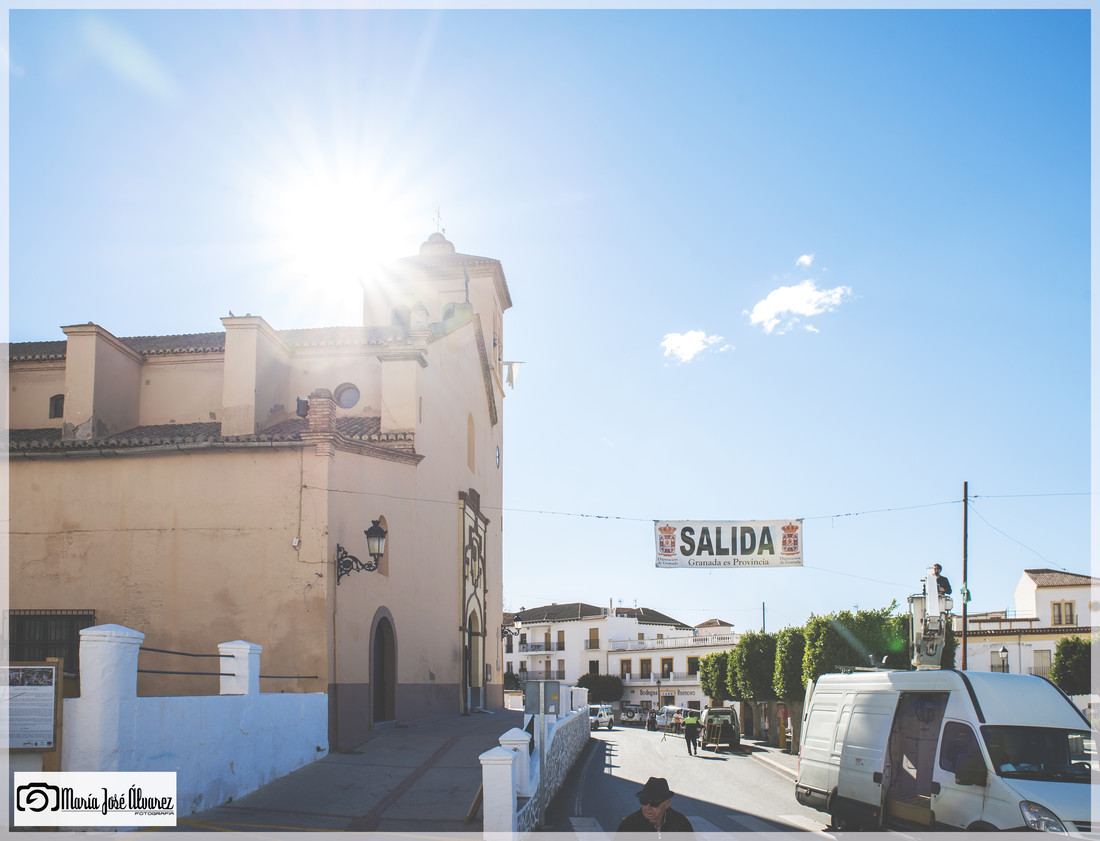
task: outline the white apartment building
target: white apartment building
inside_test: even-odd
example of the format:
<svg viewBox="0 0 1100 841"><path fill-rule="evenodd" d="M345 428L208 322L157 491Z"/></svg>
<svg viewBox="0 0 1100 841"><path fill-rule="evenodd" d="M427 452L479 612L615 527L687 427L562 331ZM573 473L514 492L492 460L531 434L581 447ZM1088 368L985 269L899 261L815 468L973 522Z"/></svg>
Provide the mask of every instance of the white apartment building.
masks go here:
<svg viewBox="0 0 1100 841"><path fill-rule="evenodd" d="M1025 569L1014 593L1015 609L967 614L967 670L1049 675L1057 643L1063 638L1073 636L1089 637L1095 630L1095 620L1100 614L1100 595L1094 592L1100 578L1052 569ZM962 618L956 615L955 630L961 646ZM961 668L961 655L956 660Z"/></svg>
<svg viewBox="0 0 1100 841"><path fill-rule="evenodd" d="M649 608L599 607L582 603L567 603L520 610L505 617L505 668L517 675L522 683L529 679L547 679L573 682L586 673L619 675L624 685L623 703L654 709L667 704L701 709L709 704L699 685L698 666L701 658L712 652L731 649L737 643L730 624L714 618L694 628Z"/></svg>

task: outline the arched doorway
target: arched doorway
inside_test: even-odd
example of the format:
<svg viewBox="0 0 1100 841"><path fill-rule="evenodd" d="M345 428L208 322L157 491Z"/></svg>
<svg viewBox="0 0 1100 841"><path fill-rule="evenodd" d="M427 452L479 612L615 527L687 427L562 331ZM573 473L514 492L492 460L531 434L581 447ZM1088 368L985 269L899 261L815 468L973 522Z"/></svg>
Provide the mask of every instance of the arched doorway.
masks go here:
<svg viewBox="0 0 1100 841"><path fill-rule="evenodd" d="M382 722L394 721L396 717L396 647L393 627L388 617L381 617L376 624L373 633L373 641L371 659L372 724L376 725Z"/></svg>

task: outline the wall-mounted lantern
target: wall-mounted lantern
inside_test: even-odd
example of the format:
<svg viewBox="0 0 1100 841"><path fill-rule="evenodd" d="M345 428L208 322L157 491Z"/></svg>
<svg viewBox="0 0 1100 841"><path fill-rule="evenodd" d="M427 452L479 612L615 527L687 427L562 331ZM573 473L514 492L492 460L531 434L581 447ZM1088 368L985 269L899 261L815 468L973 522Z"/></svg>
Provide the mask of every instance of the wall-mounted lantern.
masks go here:
<svg viewBox="0 0 1100 841"><path fill-rule="evenodd" d="M377 570L381 558L385 552L387 530L380 525L379 520L373 520L371 527L364 531L366 537L368 553L372 560L366 563L360 561L357 557L350 554L341 545L337 544L336 564L337 568L337 586L344 576L354 571L373 571Z"/></svg>
<svg viewBox="0 0 1100 841"><path fill-rule="evenodd" d="M522 622L517 616L514 621L512 629L505 625L501 625L501 637L503 639L509 636L518 636L522 627Z"/></svg>

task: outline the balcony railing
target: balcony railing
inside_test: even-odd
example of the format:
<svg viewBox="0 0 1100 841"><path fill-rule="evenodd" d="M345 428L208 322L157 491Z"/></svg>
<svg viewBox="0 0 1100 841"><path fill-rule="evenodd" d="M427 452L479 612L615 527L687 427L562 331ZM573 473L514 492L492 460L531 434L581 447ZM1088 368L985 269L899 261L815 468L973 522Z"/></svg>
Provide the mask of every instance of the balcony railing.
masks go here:
<svg viewBox="0 0 1100 841"><path fill-rule="evenodd" d="M530 680L565 680L565 670L553 670L540 672L521 670L517 675L520 685L524 684Z"/></svg>
<svg viewBox="0 0 1100 841"><path fill-rule="evenodd" d="M657 673L653 673L647 676L635 675L620 676L624 683L654 685L658 679L663 683L672 681L695 680L698 673L692 674L685 672L674 671L666 674Z"/></svg>
<svg viewBox="0 0 1100 841"><path fill-rule="evenodd" d="M701 636L635 640L613 640L609 642L609 650L614 651L634 651L652 649L670 649L709 646L735 646L737 641L737 635L730 633Z"/></svg>
<svg viewBox="0 0 1100 841"><path fill-rule="evenodd" d="M531 642L518 644L518 649L520 653L537 653L551 651L565 651L565 644L562 642L553 642L549 643L541 642L537 643Z"/></svg>
<svg viewBox="0 0 1100 841"><path fill-rule="evenodd" d="M1050 666L1045 666L1043 667L1030 667L1028 671L1030 675L1035 675L1046 678L1049 677L1050 671Z"/></svg>
<svg viewBox="0 0 1100 841"><path fill-rule="evenodd" d="M585 640L584 647L585 650L597 650L601 648L600 639L590 640Z"/></svg>

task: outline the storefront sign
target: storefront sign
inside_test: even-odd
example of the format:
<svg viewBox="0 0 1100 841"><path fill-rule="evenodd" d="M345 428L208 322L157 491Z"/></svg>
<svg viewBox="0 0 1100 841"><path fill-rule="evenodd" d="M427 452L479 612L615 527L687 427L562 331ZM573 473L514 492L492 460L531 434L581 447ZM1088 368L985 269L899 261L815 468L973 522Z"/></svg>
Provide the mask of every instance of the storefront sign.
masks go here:
<svg viewBox="0 0 1100 841"><path fill-rule="evenodd" d="M714 521L655 521L656 563L657 568L704 568L781 567L802 566L802 519L784 520Z"/></svg>

